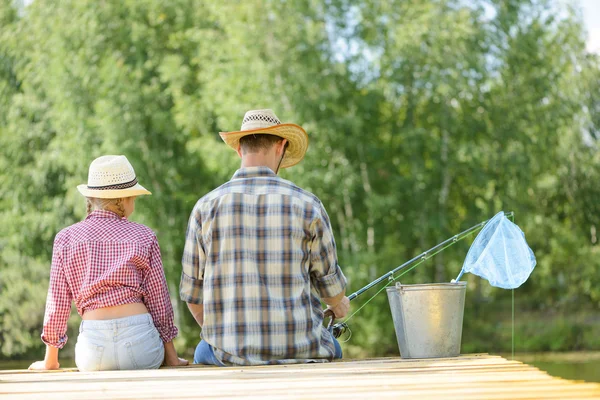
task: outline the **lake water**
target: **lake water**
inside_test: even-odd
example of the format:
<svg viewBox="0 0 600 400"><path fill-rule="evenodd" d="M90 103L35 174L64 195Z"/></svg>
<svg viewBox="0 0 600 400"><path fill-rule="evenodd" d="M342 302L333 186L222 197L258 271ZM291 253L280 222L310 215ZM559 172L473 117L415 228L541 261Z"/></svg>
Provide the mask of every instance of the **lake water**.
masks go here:
<svg viewBox="0 0 600 400"><path fill-rule="evenodd" d="M527 363L547 372L551 375L567 379L576 380L582 380L590 382L600 382L600 360L570 362L562 361L531 361Z"/></svg>
<svg viewBox="0 0 600 400"><path fill-rule="evenodd" d="M515 356L516 360L525 362L547 372L551 375L567 379L576 380L582 380L590 382L600 382L600 354L596 353L586 353L579 355L576 353L568 353L568 356L557 354L546 354ZM0 370L17 369L25 369L30 365L32 361L0 361ZM66 368L75 367L73 360L61 360L61 366ZM505 358L511 359L511 355L504 355Z"/></svg>
<svg viewBox="0 0 600 400"><path fill-rule="evenodd" d="M531 353L515 354L514 359L536 367L554 376L572 380L582 380L590 382L600 382L600 352L566 352L564 353ZM512 359L511 354L500 354L508 360Z"/></svg>
<svg viewBox="0 0 600 400"><path fill-rule="evenodd" d="M569 363L551 362L534 362L530 364L549 373L550 375L557 376L567 379L578 380L582 380L590 382L600 382L600 361L594 361L590 362Z"/></svg>

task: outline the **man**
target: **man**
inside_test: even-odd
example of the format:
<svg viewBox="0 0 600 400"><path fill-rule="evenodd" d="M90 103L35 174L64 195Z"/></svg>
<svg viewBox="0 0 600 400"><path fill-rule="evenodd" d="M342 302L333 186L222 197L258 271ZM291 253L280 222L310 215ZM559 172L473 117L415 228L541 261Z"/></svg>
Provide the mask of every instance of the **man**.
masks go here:
<svg viewBox="0 0 600 400"><path fill-rule="evenodd" d="M322 204L316 196L277 176L279 169L292 166L301 161L308 147L308 135L299 125L282 124L272 110L253 110L245 114L240 132L221 132L221 138L241 156L241 167L229 181L200 199L191 213L186 236L180 294L202 329L202 339L197 348L194 359L195 363L218 365L255 365L333 360L342 356L339 344L323 326L322 299L338 319L344 317L349 309L349 299L345 296L346 280L337 262L336 248L328 216Z"/></svg>

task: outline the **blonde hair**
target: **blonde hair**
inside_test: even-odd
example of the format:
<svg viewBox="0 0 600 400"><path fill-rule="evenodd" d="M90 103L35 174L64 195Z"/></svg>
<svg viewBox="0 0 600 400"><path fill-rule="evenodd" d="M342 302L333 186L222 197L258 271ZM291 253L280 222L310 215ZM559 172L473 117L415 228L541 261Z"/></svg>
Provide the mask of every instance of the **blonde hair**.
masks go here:
<svg viewBox="0 0 600 400"><path fill-rule="evenodd" d="M87 215L96 210L105 210L113 212L117 214L122 218L125 217L125 210L123 204L123 198L111 199L104 199L100 198L86 197Z"/></svg>

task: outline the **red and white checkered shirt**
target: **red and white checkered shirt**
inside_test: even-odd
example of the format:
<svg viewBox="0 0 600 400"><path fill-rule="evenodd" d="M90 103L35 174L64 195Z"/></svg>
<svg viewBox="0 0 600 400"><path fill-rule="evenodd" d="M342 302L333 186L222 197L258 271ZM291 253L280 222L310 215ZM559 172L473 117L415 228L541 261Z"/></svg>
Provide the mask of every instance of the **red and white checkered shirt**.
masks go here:
<svg viewBox="0 0 600 400"><path fill-rule="evenodd" d="M73 299L80 315L87 311L125 304L143 302L146 306L163 341L168 342L177 336L178 331L174 324L173 312L162 264L159 245L155 234L146 226L128 221L109 211L98 210L93 212L83 221L63 229L55 238L47 301L42 336L42 341L50 346L62 348L67 340L67 324Z"/></svg>

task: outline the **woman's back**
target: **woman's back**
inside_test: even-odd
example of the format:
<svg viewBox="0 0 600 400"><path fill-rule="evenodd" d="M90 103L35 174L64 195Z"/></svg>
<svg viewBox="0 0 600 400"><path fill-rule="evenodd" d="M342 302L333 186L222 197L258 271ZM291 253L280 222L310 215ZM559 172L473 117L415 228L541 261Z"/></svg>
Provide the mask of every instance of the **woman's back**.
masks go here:
<svg viewBox="0 0 600 400"><path fill-rule="evenodd" d="M144 285L144 279L151 264L150 258L154 247L158 247L156 236L148 227L128 221L109 211L95 210L83 221L66 228L57 235L55 244L62 260L63 270L79 313L83 314L94 309L141 301L143 296L147 294Z"/></svg>

